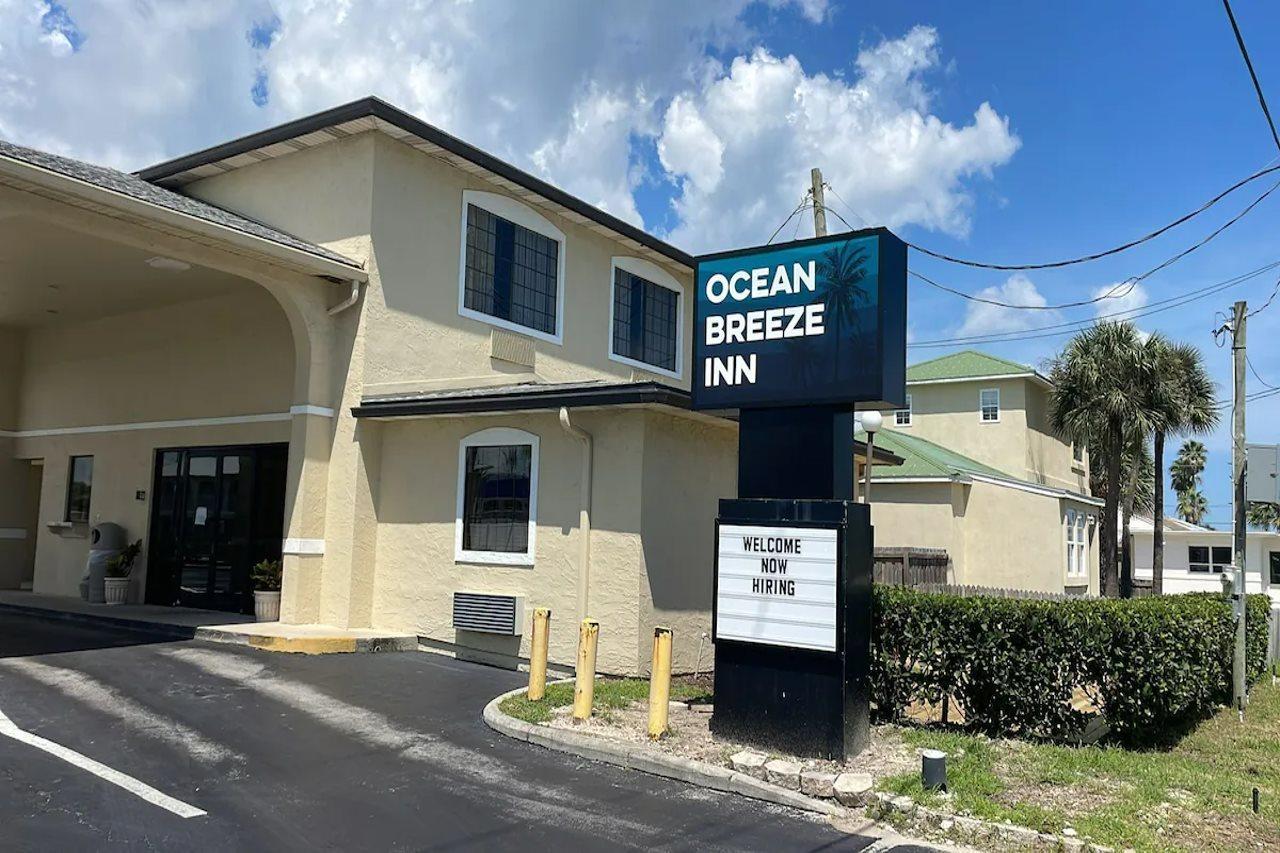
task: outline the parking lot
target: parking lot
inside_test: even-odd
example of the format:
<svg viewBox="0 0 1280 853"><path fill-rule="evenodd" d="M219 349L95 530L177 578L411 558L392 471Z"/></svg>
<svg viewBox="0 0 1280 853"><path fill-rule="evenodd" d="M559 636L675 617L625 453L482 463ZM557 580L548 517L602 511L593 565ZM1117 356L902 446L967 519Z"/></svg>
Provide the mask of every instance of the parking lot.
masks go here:
<svg viewBox="0 0 1280 853"><path fill-rule="evenodd" d="M0 818L6 850L94 849L233 850L647 849L772 850L865 849L875 838L845 834L816 817L574 758L506 739L485 727L479 713L493 695L522 683L522 675L425 653L304 657L191 641L156 641L113 630L0 614ZM912 849L881 841L875 849Z"/></svg>

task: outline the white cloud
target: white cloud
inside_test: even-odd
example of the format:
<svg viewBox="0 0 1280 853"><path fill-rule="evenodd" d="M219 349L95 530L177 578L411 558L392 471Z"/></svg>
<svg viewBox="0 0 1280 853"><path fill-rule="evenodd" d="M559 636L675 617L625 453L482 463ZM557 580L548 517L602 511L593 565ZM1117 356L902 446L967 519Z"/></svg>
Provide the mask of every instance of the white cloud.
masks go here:
<svg viewBox="0 0 1280 853"><path fill-rule="evenodd" d="M1053 310L1023 310L980 302L970 301L962 324L957 334L961 337L997 333L1024 331L1056 322L1060 314ZM1014 273L1002 284L985 288L979 291L975 296L1013 306L1027 306L1039 309L1049 303L1029 278L1021 273Z"/></svg>
<svg viewBox="0 0 1280 853"><path fill-rule="evenodd" d="M1121 312L1137 311L1149 303L1149 295L1140 282L1130 283L1116 283L1095 288L1090 297L1100 300L1095 305L1095 317L1100 320ZM1127 316L1116 319L1129 319Z"/></svg>
<svg viewBox="0 0 1280 853"><path fill-rule="evenodd" d="M958 235L967 233L972 202L968 182L1010 159L1019 144L1002 115L981 103L968 123L951 124L932 114L923 76L939 67L938 35L923 26L858 52L849 79L805 72L797 58L769 53L742 19L752 0L700 3L674 0L662 6L614 0L588 4L481 4L460 0L242 0L88 1L70 6L30 0L0 0L0 136L25 144L125 168L139 167L373 93L638 225L637 192L646 181L667 182L676 194L669 238L691 251L764 240L795 205L815 164L859 215L891 227L912 223ZM818 27L834 14L828 0L761 0L776 14L798 15Z"/></svg>

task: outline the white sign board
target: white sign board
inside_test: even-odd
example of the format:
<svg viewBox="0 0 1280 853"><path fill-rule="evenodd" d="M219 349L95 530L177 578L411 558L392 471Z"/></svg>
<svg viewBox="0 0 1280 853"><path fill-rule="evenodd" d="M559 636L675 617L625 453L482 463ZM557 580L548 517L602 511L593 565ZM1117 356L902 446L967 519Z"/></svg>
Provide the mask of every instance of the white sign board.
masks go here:
<svg viewBox="0 0 1280 853"><path fill-rule="evenodd" d="M825 651L837 651L837 530L824 528L729 525L719 526L715 638Z"/></svg>

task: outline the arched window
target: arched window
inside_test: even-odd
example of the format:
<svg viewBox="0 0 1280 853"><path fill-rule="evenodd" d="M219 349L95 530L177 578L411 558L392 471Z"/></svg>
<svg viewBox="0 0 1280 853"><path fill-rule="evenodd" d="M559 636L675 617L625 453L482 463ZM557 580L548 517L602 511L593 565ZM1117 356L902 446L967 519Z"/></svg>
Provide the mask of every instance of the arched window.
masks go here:
<svg viewBox="0 0 1280 853"><path fill-rule="evenodd" d="M469 435L460 441L455 540L455 559L460 562L512 565L533 565L535 552L539 439L535 434L512 428L490 428Z"/></svg>
<svg viewBox="0 0 1280 853"><path fill-rule="evenodd" d="M643 259L628 257L613 257L611 267L611 310L610 359L635 367L679 379L683 371L683 288L675 278L657 265Z"/></svg>

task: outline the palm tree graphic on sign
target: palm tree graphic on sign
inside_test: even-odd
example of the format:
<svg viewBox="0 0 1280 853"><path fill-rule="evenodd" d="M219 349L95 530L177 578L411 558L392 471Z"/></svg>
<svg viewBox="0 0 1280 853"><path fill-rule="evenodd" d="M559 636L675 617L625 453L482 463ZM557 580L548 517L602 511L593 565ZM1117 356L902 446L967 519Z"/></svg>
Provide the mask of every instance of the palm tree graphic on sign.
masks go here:
<svg viewBox="0 0 1280 853"><path fill-rule="evenodd" d="M827 321L835 335L836 347L833 375L839 380L843 364L842 352L844 339L847 333L859 331L857 308L868 300L868 294L861 284L867 277L866 265L868 258L866 248L853 248L848 241L825 251L817 266L823 286L822 295Z"/></svg>

